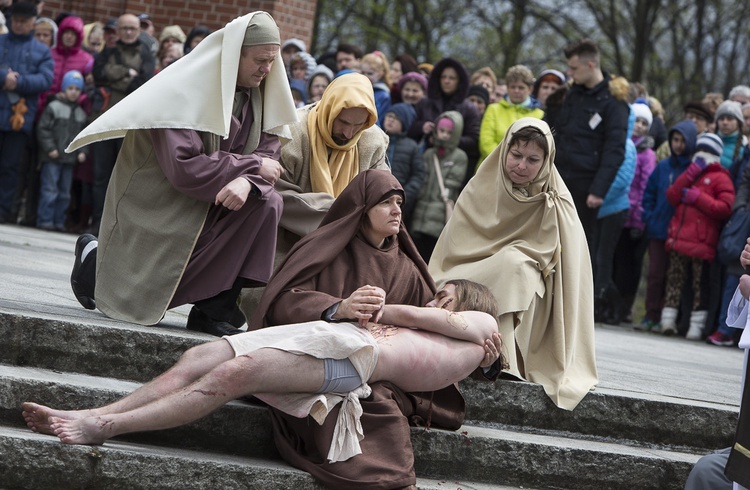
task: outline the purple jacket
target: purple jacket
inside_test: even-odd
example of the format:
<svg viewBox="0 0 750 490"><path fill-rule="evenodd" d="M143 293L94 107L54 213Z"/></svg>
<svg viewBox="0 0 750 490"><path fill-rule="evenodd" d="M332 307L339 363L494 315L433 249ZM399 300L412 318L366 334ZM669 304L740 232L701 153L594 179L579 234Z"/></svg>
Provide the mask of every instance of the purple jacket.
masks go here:
<svg viewBox="0 0 750 490"><path fill-rule="evenodd" d="M654 152L650 147L642 148L642 145L647 137L637 137L633 136L632 139L637 149L636 165L635 174L628 195L630 203L630 209L629 214L624 226L626 228L635 228L641 230L645 230L645 225L642 219L643 208L642 203L643 197L649 177L656 167L656 156Z"/></svg>

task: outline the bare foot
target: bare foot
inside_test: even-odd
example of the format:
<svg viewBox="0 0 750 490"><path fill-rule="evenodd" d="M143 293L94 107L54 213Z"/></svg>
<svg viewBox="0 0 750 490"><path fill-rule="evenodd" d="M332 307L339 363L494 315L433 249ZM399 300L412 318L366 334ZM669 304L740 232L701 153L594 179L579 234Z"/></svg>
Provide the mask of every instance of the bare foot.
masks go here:
<svg viewBox="0 0 750 490"><path fill-rule="evenodd" d="M70 444L79 444L100 445L115 434L112 433L113 425L112 421L99 416L86 416L78 419L65 419L54 417L49 417L49 426L54 433L63 443Z"/></svg>
<svg viewBox="0 0 750 490"><path fill-rule="evenodd" d="M56 410L39 404L28 402L22 403L22 413L27 425L32 431L49 435L55 435L50 426L50 417L55 417L59 419L70 420L75 420L87 416L90 411L86 410L82 411L70 411Z"/></svg>

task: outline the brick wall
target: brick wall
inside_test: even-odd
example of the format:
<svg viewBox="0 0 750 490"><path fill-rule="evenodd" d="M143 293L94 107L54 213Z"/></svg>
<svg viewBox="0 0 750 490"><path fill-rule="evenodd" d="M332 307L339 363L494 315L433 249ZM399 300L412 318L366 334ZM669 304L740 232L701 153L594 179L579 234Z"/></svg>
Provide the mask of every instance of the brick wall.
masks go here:
<svg viewBox="0 0 750 490"><path fill-rule="evenodd" d="M82 17L86 23L98 20L102 22L127 12L136 14L149 13L155 25L157 38L160 31L164 26L178 24L187 34L194 25L203 24L214 30L222 27L231 20L252 11L261 10L269 12L275 19L280 29L282 41L294 37L301 39L310 45L317 0L257 0L253 1L239 0L45 0L42 15L53 18L63 11L71 11Z"/></svg>

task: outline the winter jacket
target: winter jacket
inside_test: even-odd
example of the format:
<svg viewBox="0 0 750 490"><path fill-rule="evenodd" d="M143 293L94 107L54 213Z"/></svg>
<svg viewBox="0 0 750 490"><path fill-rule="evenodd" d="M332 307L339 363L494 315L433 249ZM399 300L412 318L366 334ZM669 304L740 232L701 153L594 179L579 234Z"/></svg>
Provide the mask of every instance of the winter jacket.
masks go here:
<svg viewBox="0 0 750 490"><path fill-rule="evenodd" d="M45 92L43 99L40 103L39 112L43 111L47 103L59 92L63 90L61 86L63 76L69 71L76 70L85 76L93 70L94 59L92 55L83 49L82 45L84 37L84 25L81 18L74 16L68 16L62 20L59 26L57 37L57 46L50 51L54 62L54 72L53 81L50 89ZM71 30L76 33L77 40L74 46L70 48L65 48L62 43L62 39L63 33L67 30Z"/></svg>
<svg viewBox="0 0 750 490"><path fill-rule="evenodd" d="M633 137L632 140L637 151L635 174L628 194L630 205L630 211L624 226L627 228L632 228L643 230L645 225L642 219L643 209L642 202L648 180L656 166L656 157L652 147L654 143L650 135L645 137Z"/></svg>
<svg viewBox="0 0 750 490"><path fill-rule="evenodd" d="M54 64L48 47L34 38L32 33L22 37L11 32L0 36L0 86L4 86L9 68L19 73L17 86L15 90L11 92L0 90L0 131L12 131L10 119L13 114L12 106L18 102L20 98L24 99L27 110L21 131L30 135L37 110L39 95L48 89L52 82Z"/></svg>
<svg viewBox="0 0 750 490"><path fill-rule="evenodd" d="M423 156L418 144L403 133L398 135L390 135L390 141L387 150L387 156L391 166L391 172L397 179L404 189L405 199L402 209L404 218L408 219L412 213L425 181L426 174Z"/></svg>
<svg viewBox="0 0 750 490"><path fill-rule="evenodd" d="M463 131L459 143L459 148L465 152L471 162L476 162L479 155L479 134L482 117L472 103L466 99L469 88L469 75L463 64L451 58L444 58L437 63L431 72L428 82L427 96L420 101L415 107L417 114L417 118L408 130L408 135L419 143L424 136L423 130L423 124L428 121L434 122L440 114L451 110L459 112L463 119ZM440 89L440 76L446 67L451 67L455 69L459 77L458 89L451 95L446 97Z"/></svg>
<svg viewBox="0 0 750 490"><path fill-rule="evenodd" d="M668 134L671 140L672 133L676 131L682 135L686 142L685 152L680 156L673 154L660 162L649 177L642 201L642 219L649 239L667 240L667 228L674 213L674 208L668 201L666 197L666 190L689 165L696 146L697 130L692 121L686 120L675 125Z"/></svg>
<svg viewBox="0 0 750 490"><path fill-rule="evenodd" d="M554 118L545 116L544 120L552 126L557 150L555 163L560 174L566 182L581 181L588 182L589 193L601 197L605 196L624 158L629 109L625 98L627 94L618 92L616 97L610 89L610 77L605 72L604 80L591 89L587 88L583 85L575 84L568 90L560 110L555 112Z"/></svg>
<svg viewBox="0 0 750 490"><path fill-rule="evenodd" d="M629 113L627 136L625 143L625 153L623 162L620 166L612 184L604 197L603 201L597 213L599 219L625 210L630 208L629 195L629 190L636 170L637 154L636 148L631 138L635 122L635 114L631 107Z"/></svg>
<svg viewBox="0 0 750 490"><path fill-rule="evenodd" d="M444 186L448 192L448 198L455 201L461 188L468 164L468 157L461 149L457 148L462 126L462 119L458 111L449 111L440 115L439 118L447 117L454 121L454 129L450 140L442 144L435 138L436 130L433 131L433 139L438 146L427 149L424 154L424 163L427 174L427 178L415 207L410 231L418 232L437 238L440 234L445 225L445 204L441 196L439 183L435 172L434 157L438 156Z"/></svg>
<svg viewBox="0 0 750 490"><path fill-rule="evenodd" d="M137 40L133 43L128 45L118 40L116 46L105 48L95 59L93 74L97 87L107 87L110 91L108 107L111 107L142 85L154 75L155 65L155 58L148 47ZM129 68L135 69L138 73L134 78L129 75Z"/></svg>
<svg viewBox="0 0 750 490"><path fill-rule="evenodd" d="M665 247L667 251L675 251L682 255L710 261L714 259L721 229L725 221L730 217L735 196L735 191L728 170L721 166L719 157L703 152L698 152L688 167L667 190L667 198L676 210L670 222ZM694 203L683 203L684 189L696 189L701 191ZM703 157L709 164L702 170L694 160Z"/></svg>
<svg viewBox="0 0 750 490"><path fill-rule="evenodd" d="M514 104L508 100L506 95L506 98L487 106L484 116L482 117L479 136L480 163L494 150L503 139L507 130L513 122L523 117L533 117L542 119L544 115L544 111L540 108L538 101L532 97L528 106Z"/></svg>
<svg viewBox="0 0 750 490"><path fill-rule="evenodd" d="M51 100L43 112L37 125L37 136L40 152L40 160L45 161L52 161L73 165L77 163L77 156L80 151L68 154L64 151L82 129L86 126L87 118L85 111L75 102L70 102L66 100ZM47 154L56 149L60 155L57 159L53 160Z"/></svg>
<svg viewBox="0 0 750 490"><path fill-rule="evenodd" d="M390 88L383 82L378 82L373 85L374 98L378 116L377 125L382 128L384 117L391 105Z"/></svg>

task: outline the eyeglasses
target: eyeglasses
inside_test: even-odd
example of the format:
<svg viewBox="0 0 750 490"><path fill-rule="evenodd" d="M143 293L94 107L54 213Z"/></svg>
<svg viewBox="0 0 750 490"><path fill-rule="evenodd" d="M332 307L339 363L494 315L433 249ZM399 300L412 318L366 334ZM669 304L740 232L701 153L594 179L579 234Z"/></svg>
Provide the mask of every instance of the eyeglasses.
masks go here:
<svg viewBox="0 0 750 490"><path fill-rule="evenodd" d="M125 26L121 26L123 27L118 27L118 30L127 31L136 31L141 29L139 27Z"/></svg>

